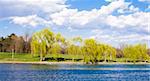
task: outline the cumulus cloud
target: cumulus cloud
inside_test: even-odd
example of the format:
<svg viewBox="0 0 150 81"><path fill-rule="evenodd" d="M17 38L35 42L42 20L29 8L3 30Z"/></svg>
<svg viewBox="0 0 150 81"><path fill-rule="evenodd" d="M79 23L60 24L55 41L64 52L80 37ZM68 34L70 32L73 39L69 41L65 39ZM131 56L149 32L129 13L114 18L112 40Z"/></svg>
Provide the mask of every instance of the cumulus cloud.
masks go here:
<svg viewBox="0 0 150 81"><path fill-rule="evenodd" d="M44 24L48 24L56 27L65 27L72 32L75 30L81 31L79 30L82 29L86 30L90 28L91 28L90 33L93 35L88 36L88 37L110 43L115 42L137 41L150 41L150 35L149 37L150 31L150 22L150 13L148 12L141 11L138 7L133 6L131 2L125 2L125 0L105 0L109 2L112 1L108 5L102 6L98 9L93 9L89 11L84 10L80 11L77 9L71 9L67 7L69 6L65 4L66 0L16 0L19 2L15 2L11 0L4 0L0 1L0 12L5 12L4 9L9 10L9 12L12 10L16 9L16 12L29 12L29 14L25 14L18 16L18 14L8 14L14 17L10 17L12 23L25 26L28 25L33 27L37 27L39 25ZM43 14L44 13L47 18L46 19L38 16L39 15ZM4 7L8 5L7 9ZM145 34L141 34L139 33L144 33ZM139 1L143 1L145 0L141 0ZM129 33L130 31L133 33ZM32 15L35 14L37 15ZM135 31L131 31L132 30L133 30Z"/></svg>
<svg viewBox="0 0 150 81"><path fill-rule="evenodd" d="M49 16L51 18L53 23L59 26L62 26L69 27L69 29L79 28L80 30L81 28L83 29L92 28L91 33L93 33L94 34L89 37L104 42L109 43L111 44L116 42L117 43L137 42L141 42L142 40L145 44L146 43L148 42L150 38L149 33L150 35L149 25L150 13L148 12L143 12L139 10L140 9L132 5L128 2L126 2L123 0L118 0L111 2L109 5L105 6L103 6L99 9L94 9L90 11L79 11L76 9L65 9L59 12L60 13L55 13ZM118 13L121 13L121 15L113 15L113 13L117 13L115 11ZM149 34L141 34L138 32L146 32ZM121 10L121 12L119 12L117 11Z"/></svg>
<svg viewBox="0 0 150 81"><path fill-rule="evenodd" d="M37 14L40 13L38 14L52 13L60 11L68 6L69 5L65 5L66 0L14 0L16 1L12 0L0 0L0 12L4 12L2 13L0 13L0 17L4 17L15 16L24 16L33 14ZM7 12L12 12L10 13ZM14 11L15 9L15 13ZM3 14L4 13L6 14Z"/></svg>
<svg viewBox="0 0 150 81"><path fill-rule="evenodd" d="M123 34L119 33L121 34L112 34L114 33L110 34L104 34L100 32L100 34L98 31L97 34L96 32L94 36L93 34L90 38L92 38L105 43L114 44L114 43L121 44L125 44L130 42L135 43L140 42L144 43L148 43L149 40L150 42L150 36L148 35L142 35L137 33Z"/></svg>
<svg viewBox="0 0 150 81"><path fill-rule="evenodd" d="M133 6L128 6L131 4L126 2L124 2L123 0L115 1L106 6L103 6L99 9L94 9L90 11L79 11L76 9L65 9L57 13L55 13L49 16L54 24L63 26L70 25L75 28L79 27L82 28L86 28L90 26L92 26L92 27L97 25L97 27L103 25L116 28L126 28L133 27L139 29L141 29L147 31L148 27L148 25L149 21L148 21L150 13L144 12L139 11L139 9ZM126 10L126 12L132 12L132 14L126 15L112 15L113 12L117 10L121 10L120 9Z"/></svg>
<svg viewBox="0 0 150 81"><path fill-rule="evenodd" d="M113 16L111 15L107 16L106 22L109 23L107 24L113 27L123 28L126 27L135 27L144 28L142 29L147 30L148 26L148 22L149 24L148 19L150 18L149 14L150 16L150 13L140 12L138 12L133 14L127 15Z"/></svg>
<svg viewBox="0 0 150 81"><path fill-rule="evenodd" d="M21 3L25 5L29 5L36 6L39 8L40 8L46 12L56 12L54 13L48 13L49 17L49 20L45 20L44 18L39 17L36 15L21 16L17 16L11 17L13 23L21 25L29 24L31 26L36 26L40 23L41 25L42 21L44 23L52 23L57 26L61 26L68 27L68 29L81 28L99 28L104 27L119 28L133 28L143 30L149 32L147 29L148 29L148 21L150 13L146 12L139 11L139 9L138 8L133 6L130 2L126 2L123 0L113 0L109 5L103 6L102 7L98 9L94 9L90 11L82 10L84 11L78 11L78 9L70 9L66 7L65 2L67 0L43 0L45 1L37 0L18 0L19 2L17 3ZM132 12L131 14L125 15L124 14L120 15L111 15L114 13L125 13L128 12ZM6 0L2 2L8 3L6 2L10 0ZM57 6L59 7L54 7ZM117 11L119 12L114 12Z"/></svg>
<svg viewBox="0 0 150 81"><path fill-rule="evenodd" d="M65 1L67 0L43 0L45 1L37 0L18 0L19 2L17 3L23 3L21 4L28 5L37 6L46 12L56 12L54 13L50 13L48 14L50 18L49 22L51 22L56 25L59 26L65 26L75 28L86 28L91 26L94 28L93 26L97 27L103 24L105 26L109 26L118 28L133 27L137 27L137 26L146 30L148 26L147 26L148 21L147 21L149 17L149 13L143 12L139 12L139 9L133 6L134 5L128 6L132 3L126 2L123 0L115 0L111 3L109 5L103 6L99 9L94 9L90 11L82 10L84 11L78 11L78 9L68 9L65 4ZM117 10L121 13L130 12L134 12L133 14L127 15L123 15L115 16L111 14ZM18 18L29 19L37 19L34 17L37 17L38 20L40 20L44 21L44 19L40 18L41 17L31 15L32 16L18 17L17 16L17 20ZM32 22L30 23L28 23L32 26L37 26L38 23ZM21 21L16 23L15 21L16 19L16 17L12 17L14 18L13 21L15 24L20 24L21 26ZM6 0L5 3L10 0ZM57 6L59 7L54 7ZM28 24L27 22L26 24ZM58 9L55 9L56 8ZM57 12L58 11L60 12ZM25 18L26 17L28 18ZM45 21L46 23L46 20Z"/></svg>
<svg viewBox="0 0 150 81"><path fill-rule="evenodd" d="M115 1L106 6L103 6L99 9L94 9L90 11L79 11L76 9L65 9L57 13L55 13L49 16L51 17L53 22L58 25L60 25L67 24L67 23L75 25L77 24L81 26L85 25L93 21L94 19L95 21L98 17L100 20L100 18L104 19L101 17L105 17L113 13L116 9L123 8L129 4L124 2L125 1L119 0L121 1Z"/></svg>
<svg viewBox="0 0 150 81"><path fill-rule="evenodd" d="M34 27L35 27L42 24L48 24L49 22L41 18L36 15L31 15L29 16L20 17L18 16L10 17L11 21L12 19L11 23L12 23L24 26L28 25Z"/></svg>

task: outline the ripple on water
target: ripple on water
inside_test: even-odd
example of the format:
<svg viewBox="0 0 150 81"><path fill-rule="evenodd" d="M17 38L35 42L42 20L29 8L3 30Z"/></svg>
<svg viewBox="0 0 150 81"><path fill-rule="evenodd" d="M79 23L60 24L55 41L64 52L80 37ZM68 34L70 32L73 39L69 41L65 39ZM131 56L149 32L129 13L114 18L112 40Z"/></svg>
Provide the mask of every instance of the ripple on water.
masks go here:
<svg viewBox="0 0 150 81"><path fill-rule="evenodd" d="M64 81L62 80L69 81L86 81L84 80L93 81L150 81L150 65L101 65L103 66L99 65L40 65L22 64L0 64L0 81L38 81Z"/></svg>

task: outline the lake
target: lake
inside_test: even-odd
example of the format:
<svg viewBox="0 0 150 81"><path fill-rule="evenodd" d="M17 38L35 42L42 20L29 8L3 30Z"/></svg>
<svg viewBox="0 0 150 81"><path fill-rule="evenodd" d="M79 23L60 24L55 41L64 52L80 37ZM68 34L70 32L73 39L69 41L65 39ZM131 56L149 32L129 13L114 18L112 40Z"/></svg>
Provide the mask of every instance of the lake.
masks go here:
<svg viewBox="0 0 150 81"><path fill-rule="evenodd" d="M79 65L71 64L59 64L47 65L29 64L0 64L0 81L150 81L150 65L146 64L148 65L141 64L139 65L125 64L101 65L85 65L77 64Z"/></svg>

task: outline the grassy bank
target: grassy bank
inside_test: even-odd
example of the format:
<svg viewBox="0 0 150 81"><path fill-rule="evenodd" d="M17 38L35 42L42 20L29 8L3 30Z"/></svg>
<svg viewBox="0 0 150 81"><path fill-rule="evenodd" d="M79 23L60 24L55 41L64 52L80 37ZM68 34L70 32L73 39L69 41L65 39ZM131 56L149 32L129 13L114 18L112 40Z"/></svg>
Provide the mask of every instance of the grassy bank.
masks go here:
<svg viewBox="0 0 150 81"><path fill-rule="evenodd" d="M38 63L40 62L41 64L40 60L40 57L38 56L33 56L30 54L26 54L22 53L14 54L12 58L12 53L6 53L0 52L0 63L6 62L7 63L25 63L23 62L32 63L30 62L35 63L37 62ZM64 54L47 54L45 58L44 64L45 62L47 65L47 62L55 62L53 63L57 62L64 63L68 62L69 64L72 63L72 64L74 63L83 62L83 57L82 55L78 55ZM99 63L106 64L117 64L115 63L121 64L119 63L124 64L129 64L133 62L130 62L126 63L125 60L127 59L123 58L116 58L116 60L115 60L116 62L110 62L104 63L106 62L101 62ZM146 62L144 62L137 62L135 63L142 64ZM150 59L149 62L147 63L150 63Z"/></svg>
<svg viewBox="0 0 150 81"><path fill-rule="evenodd" d="M29 62L36 62L40 61L40 57L36 55L34 56L30 54L19 53L15 54L9 53L0 52L0 61L14 61ZM45 58L45 61L51 62L64 61L79 61L80 60L81 62L82 56L83 55L77 55L63 54L47 54Z"/></svg>
<svg viewBox="0 0 150 81"><path fill-rule="evenodd" d="M12 58L12 53L5 53L1 52L0 55L0 61L21 61L25 62L34 61L39 61L39 57L38 56L32 57L32 55L30 54L21 54L17 53L19 54L14 54Z"/></svg>

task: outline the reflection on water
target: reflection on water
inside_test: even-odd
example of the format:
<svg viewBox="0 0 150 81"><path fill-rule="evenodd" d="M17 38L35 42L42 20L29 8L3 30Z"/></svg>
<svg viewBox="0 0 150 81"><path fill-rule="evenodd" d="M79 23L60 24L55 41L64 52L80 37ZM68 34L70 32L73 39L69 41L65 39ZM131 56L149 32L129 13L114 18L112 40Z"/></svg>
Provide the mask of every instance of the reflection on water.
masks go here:
<svg viewBox="0 0 150 81"><path fill-rule="evenodd" d="M20 64L0 64L0 81L64 81L62 80L75 81L73 80L80 81L86 80L91 81L150 81L150 65L128 65L124 64L112 65L74 65L68 64L70 65L65 64L55 65L44 65Z"/></svg>

